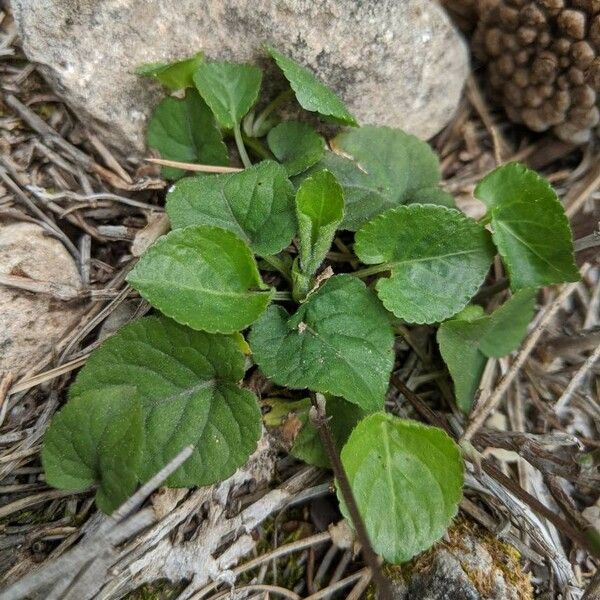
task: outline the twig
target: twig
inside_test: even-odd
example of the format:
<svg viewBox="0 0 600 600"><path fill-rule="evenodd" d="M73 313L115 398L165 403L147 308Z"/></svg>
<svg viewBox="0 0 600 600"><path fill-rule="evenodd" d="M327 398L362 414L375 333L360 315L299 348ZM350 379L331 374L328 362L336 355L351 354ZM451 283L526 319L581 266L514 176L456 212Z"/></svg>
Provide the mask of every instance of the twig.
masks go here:
<svg viewBox="0 0 600 600"><path fill-rule="evenodd" d="M282 587L278 586L263 584L250 584L239 587L234 590L227 590L212 597L212 600L220 600L229 596L233 591L238 592L262 591L268 594L275 594L291 600L301 600L301 597L297 594Z"/></svg>
<svg viewBox="0 0 600 600"><path fill-rule="evenodd" d="M29 575L21 579L0 594L0 600L17 600L27 597L36 590L55 581L61 577L67 576L72 580L85 565L93 558L100 555L107 548L114 546L153 522L155 518L153 511L149 509L139 512L126 521L122 519L133 510L188 458L193 448L189 445L144 485L128 500L108 518L104 522L92 536L85 543L81 543L58 559L44 565ZM67 495L70 493L57 490L49 493Z"/></svg>
<svg viewBox="0 0 600 600"><path fill-rule="evenodd" d="M8 408L8 404L7 400L14 378L13 372L9 372L4 374L0 373L2 376L0 380L0 428L4 421Z"/></svg>
<svg viewBox="0 0 600 600"><path fill-rule="evenodd" d="M356 585L347 597L347 600L359 600L363 598L363 594L371 582L372 576L370 569Z"/></svg>
<svg viewBox="0 0 600 600"><path fill-rule="evenodd" d="M589 171L582 184L573 190L564 200L566 207L565 211L568 218L570 218L574 216L585 202L589 199L592 193L597 190L600 185L600 163L598 163L598 157L594 159L595 165L593 169Z"/></svg>
<svg viewBox="0 0 600 600"><path fill-rule="evenodd" d="M189 445L180 452L164 467L145 483L126 501L114 512L112 513L110 518L113 522L117 522L123 519L134 510L156 489L190 457L194 449L193 445Z"/></svg>
<svg viewBox="0 0 600 600"><path fill-rule="evenodd" d="M242 171L245 169L234 167L218 166L190 163L176 161L149 157L144 159L147 162L163 166L178 168L184 170L211 173L233 173Z"/></svg>
<svg viewBox="0 0 600 600"><path fill-rule="evenodd" d="M331 594L336 591L344 588L359 579L361 579L367 575L371 570L368 566L361 570L345 578L334 584L307 597L305 600L319 600ZM384 598L381 588L379 588L380 593L379 598ZM392 594L391 586L388 581L387 585L390 587L389 593ZM393 600L393 596L391 594L389 598ZM372 579L376 580L375 575Z"/></svg>
<svg viewBox="0 0 600 600"><path fill-rule="evenodd" d="M82 290L70 285L55 282L38 280L27 277L5 274L0 274L0 286L4 286L47 296L63 301L70 301L82 298Z"/></svg>
<svg viewBox="0 0 600 600"><path fill-rule="evenodd" d="M600 343L590 355L570 381L568 385L555 404L555 411L559 416L563 415L567 406L575 392L583 383L586 377L600 357Z"/></svg>
<svg viewBox="0 0 600 600"><path fill-rule="evenodd" d="M80 367L87 361L87 355L85 355L63 364L58 367L49 370L34 376L24 378L16 382L9 390L9 395L16 394L14 393L25 391L39 384L44 383Z"/></svg>
<svg viewBox="0 0 600 600"><path fill-rule="evenodd" d="M575 252L579 252L595 247L600 246L600 231L596 231L584 237L578 239L574 241Z"/></svg>
<svg viewBox="0 0 600 600"><path fill-rule="evenodd" d="M307 537L297 541L279 547L250 561L241 565L232 571L236 578L243 573L249 571L275 559L301 550L330 541L331 537L330 533L327 531ZM200 600L213 590L218 586L218 582L213 582L190 598L190 600Z"/></svg>
<svg viewBox="0 0 600 600"><path fill-rule="evenodd" d="M555 526L559 530L576 544L582 548L586 549L592 556L599 557L600 555L597 547L588 541L582 533L565 520L553 512L537 499L526 491L519 485L503 473L487 459L483 459L480 464L484 471L513 494L513 495L533 509L536 513L542 516Z"/></svg>
<svg viewBox="0 0 600 600"><path fill-rule="evenodd" d="M325 399L322 395L311 393L312 408L310 413L311 419L318 431L331 464L343 498L356 532L365 561L372 571L374 581L379 591L382 600L392 600L393 596L390 582L383 574L380 567L379 559L371 544L367 530L357 505L351 486L344 469L329 425L325 407ZM322 597L315 594L315 598Z"/></svg>

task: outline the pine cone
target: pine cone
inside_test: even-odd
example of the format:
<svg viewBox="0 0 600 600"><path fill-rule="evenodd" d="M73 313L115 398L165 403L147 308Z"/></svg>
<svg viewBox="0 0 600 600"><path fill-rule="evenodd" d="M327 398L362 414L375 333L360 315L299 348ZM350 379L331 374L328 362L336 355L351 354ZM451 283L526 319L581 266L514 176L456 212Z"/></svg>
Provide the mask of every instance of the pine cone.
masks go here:
<svg viewBox="0 0 600 600"><path fill-rule="evenodd" d="M488 65L488 79L493 92L504 107L510 119L518 123L523 123L535 132L551 129L563 140L579 143L589 140L593 127L599 124L598 95L600 88L600 0L481 0L477 5L479 17L473 40L474 53Z"/></svg>

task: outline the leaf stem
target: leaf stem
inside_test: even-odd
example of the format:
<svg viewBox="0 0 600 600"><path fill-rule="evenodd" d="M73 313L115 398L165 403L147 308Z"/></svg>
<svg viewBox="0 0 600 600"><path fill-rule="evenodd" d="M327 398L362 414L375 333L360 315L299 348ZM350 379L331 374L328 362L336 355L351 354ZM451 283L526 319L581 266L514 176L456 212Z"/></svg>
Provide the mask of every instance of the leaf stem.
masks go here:
<svg viewBox="0 0 600 600"><path fill-rule="evenodd" d="M479 219L477 221L480 225L484 226L490 223L492 219L491 212L492 211L489 211Z"/></svg>
<svg viewBox="0 0 600 600"><path fill-rule="evenodd" d="M368 267L353 272L351 275L361 278L367 277L371 275L377 274L391 270L391 265L388 263L381 263L383 264L375 265Z"/></svg>
<svg viewBox="0 0 600 600"><path fill-rule="evenodd" d="M381 570L379 558L372 546L363 520L359 510L349 481L340 458L333 435L331 431L326 413L324 396L310 392L312 407L310 415L313 424L317 429L327 454L345 504L349 513L357 535L365 561L372 571L373 579L379 591L379 599L384 600L394 600L390 583Z"/></svg>
<svg viewBox="0 0 600 600"><path fill-rule="evenodd" d="M293 89L288 89L283 91L279 94L269 103L264 108L254 121L253 126L253 131L258 131L266 120L275 109L282 105L293 96Z"/></svg>
<svg viewBox="0 0 600 600"><path fill-rule="evenodd" d="M255 154L263 159L273 159L274 157L264 146L258 139L248 136L242 133L242 139L245 145L249 147Z"/></svg>
<svg viewBox="0 0 600 600"><path fill-rule="evenodd" d="M287 269L283 261L279 257L272 255L267 256L261 256L262 260L271 266L275 269L291 284L292 280L289 269Z"/></svg>
<svg viewBox="0 0 600 600"><path fill-rule="evenodd" d="M252 165L243 142L241 133L240 124L236 123L234 126L233 131L236 144L240 157L245 168L251 167Z"/></svg>
<svg viewBox="0 0 600 600"><path fill-rule="evenodd" d="M278 301L276 300L285 301L292 300L292 296L290 292L284 291L275 291L273 295L273 300Z"/></svg>

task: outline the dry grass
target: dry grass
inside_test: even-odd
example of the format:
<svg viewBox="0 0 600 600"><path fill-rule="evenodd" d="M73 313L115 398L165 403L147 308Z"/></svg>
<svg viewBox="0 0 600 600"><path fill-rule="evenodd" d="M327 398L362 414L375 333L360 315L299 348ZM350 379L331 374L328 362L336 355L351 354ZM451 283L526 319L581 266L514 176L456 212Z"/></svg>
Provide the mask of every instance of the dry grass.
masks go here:
<svg viewBox="0 0 600 600"><path fill-rule="evenodd" d="M148 490L125 512L111 519L96 513L90 493L71 494L47 488L39 463L40 439L74 374L97 345L105 320L128 305L127 319L138 318L150 309L124 283L140 247L160 233L164 185L157 167L114 155L54 96L21 54L9 16L0 11L0 219L44 222L76 254L85 285L83 293L62 302L85 301L86 314L53 351L18 378L7 372L0 375L0 590L17 582L18 592L6 598L26 597L41 582L42 597L51 598L199 598L214 599L226 596L228 577L235 576L251 597L320 598L337 589L339 597L362 598L371 576L351 552L333 545L326 526L338 518L328 485L329 475L278 456L269 437L244 471L215 489L184 491ZM487 538L500 554L514 556L504 542L519 550L523 577L530 577L538 597L581 598L596 572L597 562L585 548L583 511L598 501L599 403L600 274L595 245L577 253L584 275L581 282L567 288L543 290L539 297L539 313L546 315L545 328L520 355L494 361L486 371L477 421L466 423L450 404L451 388L438 357L431 327L412 327L399 342L395 378L403 393L392 387L387 404L394 412L448 426L457 437L466 429L475 447L486 457L485 463L468 465L466 496L461 508L464 518L488 531ZM500 161L518 159L543 172L554 183L570 214L576 239L590 241L598 222L599 156L595 143L578 148L512 126L490 108L475 79L471 80L456 116L434 142L441 157L445 185L466 212L476 215L482 208L471 198L475 183ZM504 276L499 262L486 285L491 287ZM183 580L173 584L164 580L177 567ZM207 567L223 576L212 583ZM493 307L502 296L490 294L488 304Z"/></svg>

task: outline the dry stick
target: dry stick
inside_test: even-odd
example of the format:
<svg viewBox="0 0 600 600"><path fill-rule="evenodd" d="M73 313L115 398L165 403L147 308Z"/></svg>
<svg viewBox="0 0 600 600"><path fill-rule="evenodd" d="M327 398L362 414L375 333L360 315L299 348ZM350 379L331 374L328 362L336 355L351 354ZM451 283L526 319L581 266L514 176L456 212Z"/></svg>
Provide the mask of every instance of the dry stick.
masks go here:
<svg viewBox="0 0 600 600"><path fill-rule="evenodd" d="M283 556L302 550L306 548L324 543L331 540L331 535L329 531L325 531L299 540L277 548L267 553L249 561L232 570L236 579L241 574ZM207 594L216 589L221 584L217 581L214 581L195 593L189 600L201 600L207 596Z"/></svg>
<svg viewBox="0 0 600 600"><path fill-rule="evenodd" d="M554 408L556 413L560 416L564 411L577 389L582 383L595 364L600 358L600 344L599 344L570 381L568 385L556 403Z"/></svg>
<svg viewBox="0 0 600 600"><path fill-rule="evenodd" d="M4 421L8 408L8 404L7 400L14 378L13 372L9 372L4 374L0 380L0 428Z"/></svg>
<svg viewBox="0 0 600 600"><path fill-rule="evenodd" d="M491 395L484 399L474 411L462 437L462 441L469 441L485 421L488 416L497 406L520 370L535 347L540 338L551 321L564 302L576 288L579 282L564 285L556 298L545 310L539 319L538 323L527 337L510 368L501 380ZM582 268L582 276L586 273L589 267L587 262Z"/></svg>
<svg viewBox="0 0 600 600"><path fill-rule="evenodd" d="M157 158L145 158L144 161L163 166L178 168L184 170L211 173L236 173L244 170L244 169L235 167L219 166L189 163Z"/></svg>
<svg viewBox="0 0 600 600"><path fill-rule="evenodd" d="M503 157L512 153L509 145L496 126L486 104L485 100L473 75L471 75L467 81L467 92L469 100L481 118L492 139L494 151L494 156L497 166L503 163Z"/></svg>
<svg viewBox="0 0 600 600"><path fill-rule="evenodd" d="M262 591L268 594L274 594L292 600L301 600L300 596L294 592L289 591L285 588L278 586L263 584L248 584L235 589L234 591L239 593L243 592ZM227 590L212 597L212 600L220 600L230 596L233 590Z"/></svg>
<svg viewBox="0 0 600 600"><path fill-rule="evenodd" d="M347 597L347 600L359 600L363 598L363 594L369 585L371 581L372 577L370 569L356 585Z"/></svg>
<svg viewBox="0 0 600 600"><path fill-rule="evenodd" d="M155 516L152 510L138 512L129 519L124 520L127 515L137 508L151 493L189 457L193 450L193 446L189 446L184 449L160 471L141 487L111 515L106 519L87 543L81 544L54 561L44 564L37 570L19 580L0 593L0 600L18 600L30 595L36 590L55 581L66 573L76 575L85 564L99 555L101 551L108 547L117 545L133 533L137 532L155 521ZM73 492L63 492L56 489L56 492L65 495Z"/></svg>
<svg viewBox="0 0 600 600"><path fill-rule="evenodd" d="M378 556L372 546L368 534L338 452L328 421L325 409L325 402L324 397L311 392L311 420L318 431L331 464L334 475L337 480L343 499L349 513L360 543L363 556L373 575L373 579L379 591L382 600L393 600L393 594L389 580L384 576L381 570Z"/></svg>
<svg viewBox="0 0 600 600"><path fill-rule="evenodd" d="M588 551L591 556L599 558L599 549L585 537L586 536L547 507L535 497L526 491L496 467L487 459L481 459L481 466L485 472L506 488L521 501L530 506L533 510L546 519L573 542Z"/></svg>
<svg viewBox="0 0 600 600"><path fill-rule="evenodd" d="M597 190L600 185L600 163L597 163L597 166L590 172L581 186L577 188L565 198L564 202L566 205L565 213L569 218L573 217L590 197L593 192Z"/></svg>
<svg viewBox="0 0 600 600"><path fill-rule="evenodd" d="M11 108L37 133L41 136L45 144L65 152L76 163L82 165L85 170L96 174L113 186L119 189L130 190L143 189L138 186L130 184L112 171L96 163L93 159L78 148L66 140L62 136L35 113L11 94L4 94L4 102ZM165 184L160 180L155 180L152 187L161 187Z"/></svg>
<svg viewBox="0 0 600 600"><path fill-rule="evenodd" d="M334 584L331 585L305 598L305 600L317 600L322 599L336 591L346 587L358 579L364 579L371 570L367 567L355 573L350 575ZM383 593L378 598L384 598ZM377 576L372 576L375 581ZM381 587L378 591L382 592ZM393 599L392 595L389 599ZM390 594L392 593L390 588Z"/></svg>

